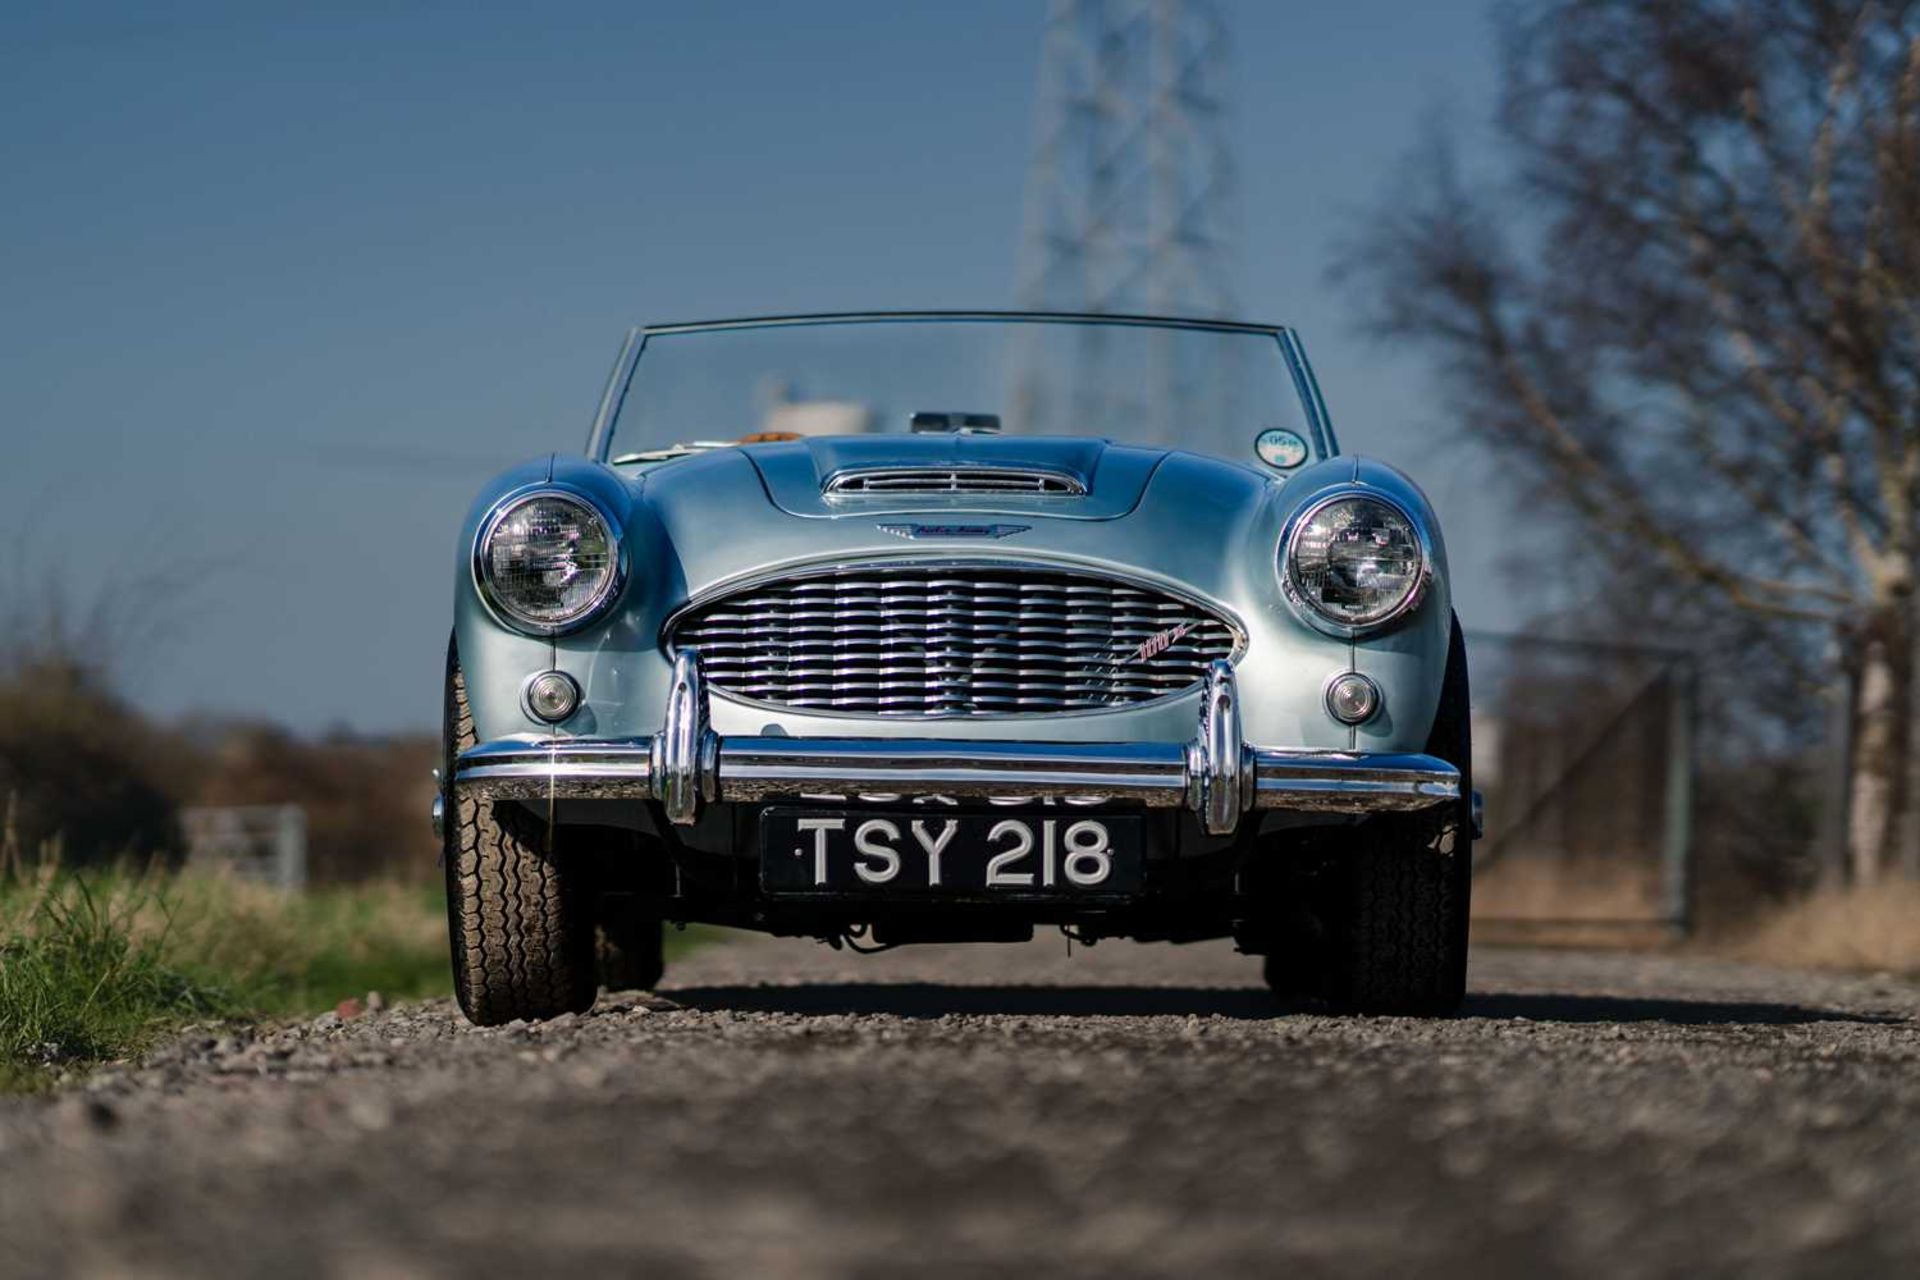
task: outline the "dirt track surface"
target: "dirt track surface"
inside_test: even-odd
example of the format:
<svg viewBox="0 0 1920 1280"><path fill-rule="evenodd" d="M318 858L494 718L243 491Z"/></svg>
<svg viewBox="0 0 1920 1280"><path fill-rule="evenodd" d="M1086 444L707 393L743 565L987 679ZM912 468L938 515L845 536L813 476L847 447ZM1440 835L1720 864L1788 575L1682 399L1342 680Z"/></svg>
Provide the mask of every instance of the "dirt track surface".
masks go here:
<svg viewBox="0 0 1920 1280"><path fill-rule="evenodd" d="M810 944L749 941L699 952L672 972L662 1000L615 995L589 1017L479 1032L437 1003L238 1038L190 1037L136 1071L111 1071L56 1098L0 1101L0 1274L448 1277L502 1274L782 1276L1123 1275L1915 1275L1920 1265L1920 989L1896 982L1776 973L1698 960L1536 952L1481 953L1465 1018L1445 1023L1274 1015L1252 962L1223 948L1105 946L1067 958L1058 940L1016 948L926 949L855 958Z"/></svg>

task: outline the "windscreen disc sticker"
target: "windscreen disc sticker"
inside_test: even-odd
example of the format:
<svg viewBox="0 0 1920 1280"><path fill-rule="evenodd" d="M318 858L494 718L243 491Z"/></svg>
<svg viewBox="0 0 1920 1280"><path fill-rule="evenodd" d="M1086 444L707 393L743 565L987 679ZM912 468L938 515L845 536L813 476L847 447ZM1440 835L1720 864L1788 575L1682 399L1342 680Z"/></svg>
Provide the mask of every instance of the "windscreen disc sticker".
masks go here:
<svg viewBox="0 0 1920 1280"><path fill-rule="evenodd" d="M1270 428L1263 431L1256 437L1255 450L1260 459L1269 466L1281 470L1289 470L1299 466L1307 460L1309 449L1303 437L1288 429Z"/></svg>

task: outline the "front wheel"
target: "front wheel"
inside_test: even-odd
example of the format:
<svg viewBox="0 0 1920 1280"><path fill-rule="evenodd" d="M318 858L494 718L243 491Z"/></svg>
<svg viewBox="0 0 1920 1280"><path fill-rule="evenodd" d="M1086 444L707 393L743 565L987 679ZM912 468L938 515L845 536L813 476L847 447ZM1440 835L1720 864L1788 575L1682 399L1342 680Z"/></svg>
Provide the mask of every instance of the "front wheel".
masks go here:
<svg viewBox="0 0 1920 1280"><path fill-rule="evenodd" d="M595 997L594 927L588 885L592 868L557 843L552 825L520 806L454 794L449 799L443 839L454 990L461 1009L475 1025L498 1025L518 1019L538 1020L590 1009ZM474 731L458 656L450 650L446 691L446 735L448 761L474 743Z"/></svg>
<svg viewBox="0 0 1920 1280"><path fill-rule="evenodd" d="M1346 910L1336 934L1327 994L1335 1007L1360 1013L1444 1016L1455 1012L1464 996L1467 961L1466 930L1470 888L1470 858L1461 826L1450 805L1445 812L1369 822L1343 870Z"/></svg>
<svg viewBox="0 0 1920 1280"><path fill-rule="evenodd" d="M1360 1013L1446 1016L1456 1011L1465 995L1471 888L1471 750L1468 673L1464 641L1457 619L1453 621L1441 699L1426 750L1460 770L1460 801L1411 814L1374 817L1360 828L1354 846L1334 870L1335 907L1328 938L1327 997L1335 1007Z"/></svg>

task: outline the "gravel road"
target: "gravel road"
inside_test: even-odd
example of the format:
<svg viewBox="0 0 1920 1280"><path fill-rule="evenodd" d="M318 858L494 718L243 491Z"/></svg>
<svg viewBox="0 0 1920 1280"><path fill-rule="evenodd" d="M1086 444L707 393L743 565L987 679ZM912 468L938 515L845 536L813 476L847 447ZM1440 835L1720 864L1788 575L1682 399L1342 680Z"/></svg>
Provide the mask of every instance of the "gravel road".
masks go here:
<svg viewBox="0 0 1920 1280"><path fill-rule="evenodd" d="M1920 989L1900 982L1784 973L1688 958L1512 951L1479 953L1466 1017L1446 1023L1273 1015L1253 963L1223 947L1105 945L1069 956L1060 942L849 956L807 943L750 940L700 951L678 966L660 996L605 997L592 1017L478 1032L439 1002L240 1035L193 1034L136 1069L111 1070L54 1098L0 1101L0 1271L8 1275L447 1277L522 1273L672 1276L1225 1275L1920 1275Z"/></svg>

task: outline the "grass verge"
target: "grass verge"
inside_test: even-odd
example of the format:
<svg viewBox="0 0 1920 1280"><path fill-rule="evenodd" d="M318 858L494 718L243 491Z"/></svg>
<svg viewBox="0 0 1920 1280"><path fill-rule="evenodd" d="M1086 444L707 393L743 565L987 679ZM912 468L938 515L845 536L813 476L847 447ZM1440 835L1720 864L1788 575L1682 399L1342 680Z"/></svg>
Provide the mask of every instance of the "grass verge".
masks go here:
<svg viewBox="0 0 1920 1280"><path fill-rule="evenodd" d="M111 872L86 874L52 868L0 885L0 1089L35 1088L52 1081L61 1071L138 1052L167 1030L186 1021L216 1018L247 1019L316 1012L372 990L394 999L442 994L449 990L443 901L438 889L384 884L324 889L293 896L229 879Z"/></svg>

